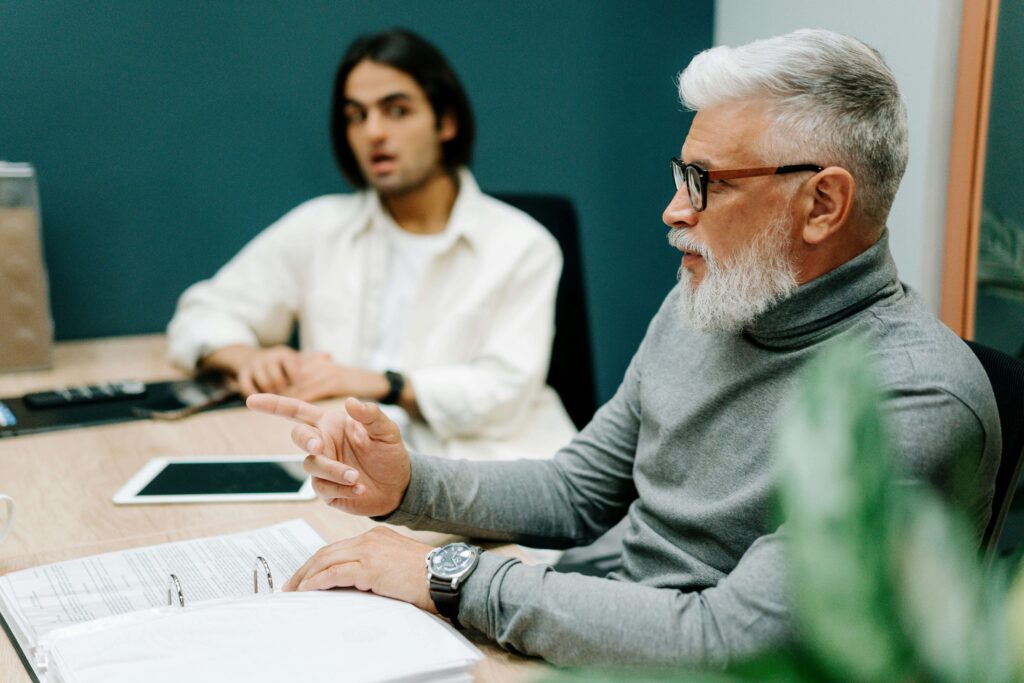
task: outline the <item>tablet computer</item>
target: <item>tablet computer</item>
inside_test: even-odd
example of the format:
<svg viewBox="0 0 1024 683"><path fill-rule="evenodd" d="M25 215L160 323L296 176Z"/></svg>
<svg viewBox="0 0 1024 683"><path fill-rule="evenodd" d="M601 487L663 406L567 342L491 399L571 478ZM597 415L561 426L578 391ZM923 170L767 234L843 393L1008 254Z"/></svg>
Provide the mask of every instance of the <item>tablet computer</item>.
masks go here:
<svg viewBox="0 0 1024 683"><path fill-rule="evenodd" d="M304 455L237 457L224 456L177 458L158 458L151 460L113 495L113 503L120 504L232 502L309 500L315 497L310 477L303 469Z"/></svg>

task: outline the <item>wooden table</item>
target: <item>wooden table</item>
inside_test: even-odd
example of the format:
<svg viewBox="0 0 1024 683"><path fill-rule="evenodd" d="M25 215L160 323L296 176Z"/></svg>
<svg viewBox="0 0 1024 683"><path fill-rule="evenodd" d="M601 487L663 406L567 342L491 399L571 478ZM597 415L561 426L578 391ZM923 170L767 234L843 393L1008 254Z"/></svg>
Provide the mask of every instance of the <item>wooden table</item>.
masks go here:
<svg viewBox="0 0 1024 683"><path fill-rule="evenodd" d="M226 454L250 455L294 453L287 423L238 408L200 414L175 422L137 421L120 424L0 439L0 491L16 499L16 523L10 536L0 546L0 574L44 563L126 548L244 530L298 517L304 518L328 541L355 535L372 526L370 521L332 510L317 501L290 503L196 504L115 506L110 498L146 461L157 456ZM166 363L164 338L160 334L57 344L52 370L0 375L0 396L12 396L62 385L91 384L120 379L164 380L183 376ZM547 669L536 661L506 653L488 642L476 643L487 657L474 673L477 681L523 681L542 675ZM11 643L0 637L0 682L18 683L31 681ZM435 546L449 540L443 535L417 532L413 535Z"/></svg>

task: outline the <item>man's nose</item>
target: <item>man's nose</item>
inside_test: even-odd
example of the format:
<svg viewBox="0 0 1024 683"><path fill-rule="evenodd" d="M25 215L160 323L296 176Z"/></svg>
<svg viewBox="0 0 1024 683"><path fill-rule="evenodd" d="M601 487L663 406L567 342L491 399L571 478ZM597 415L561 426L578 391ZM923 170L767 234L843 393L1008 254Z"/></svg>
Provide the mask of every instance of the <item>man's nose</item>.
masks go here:
<svg viewBox="0 0 1024 683"><path fill-rule="evenodd" d="M367 115L366 124L366 131L369 138L372 142L378 142L386 138L387 132L387 127L383 116L378 112L372 111Z"/></svg>
<svg viewBox="0 0 1024 683"><path fill-rule="evenodd" d="M682 188L675 193L663 213L663 220L664 224L671 228L691 228L697 224L699 213L693 209L686 188Z"/></svg>

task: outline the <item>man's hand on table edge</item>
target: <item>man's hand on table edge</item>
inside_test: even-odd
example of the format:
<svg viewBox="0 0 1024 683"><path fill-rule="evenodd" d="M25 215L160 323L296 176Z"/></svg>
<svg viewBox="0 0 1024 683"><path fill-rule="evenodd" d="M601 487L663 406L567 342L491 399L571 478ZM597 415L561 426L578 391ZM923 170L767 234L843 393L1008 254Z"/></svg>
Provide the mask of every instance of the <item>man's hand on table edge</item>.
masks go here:
<svg viewBox="0 0 1024 683"><path fill-rule="evenodd" d="M349 587L404 601L429 612L438 613L427 587L425 558L433 547L402 535L387 527L377 526L363 534L326 545L314 554L283 587L284 591L323 590L338 587Z"/></svg>

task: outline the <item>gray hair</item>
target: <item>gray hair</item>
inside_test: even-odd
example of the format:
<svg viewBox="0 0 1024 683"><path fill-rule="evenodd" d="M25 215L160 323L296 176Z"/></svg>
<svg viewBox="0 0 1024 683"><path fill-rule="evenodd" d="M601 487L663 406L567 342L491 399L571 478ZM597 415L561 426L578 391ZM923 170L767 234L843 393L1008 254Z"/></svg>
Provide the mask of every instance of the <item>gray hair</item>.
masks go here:
<svg viewBox="0 0 1024 683"><path fill-rule="evenodd" d="M852 37L830 31L806 29L736 47L719 46L699 53L679 76L679 95L684 107L695 111L740 100L762 98L770 102L769 114L777 124L766 139L768 163L784 164L811 163L844 167L854 177L858 190L853 207L868 225L883 227L908 161L908 137L906 109L893 75L878 51Z"/></svg>

